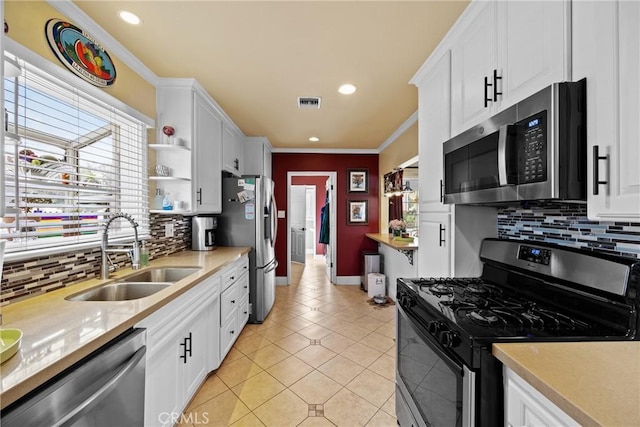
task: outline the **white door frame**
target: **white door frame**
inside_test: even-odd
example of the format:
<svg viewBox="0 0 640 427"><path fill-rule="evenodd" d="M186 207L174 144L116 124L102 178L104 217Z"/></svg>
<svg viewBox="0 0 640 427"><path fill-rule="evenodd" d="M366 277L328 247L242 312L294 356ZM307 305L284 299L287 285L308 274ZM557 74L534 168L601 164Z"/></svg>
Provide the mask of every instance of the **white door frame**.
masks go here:
<svg viewBox="0 0 640 427"><path fill-rule="evenodd" d="M332 200L335 202L330 205L330 222L332 225L330 235L330 241L333 245L333 250L331 252L331 262L333 266L330 279L331 283L336 283L337 278L336 269L337 265L336 258L337 249L335 244L336 240L336 208L335 210L337 171L291 171L287 173L287 212L291 210L290 201L290 191L293 176L315 176L328 177L332 185ZM291 242L290 233L287 233L287 284L290 284L291 276ZM290 215L287 213L287 230L291 229L290 219Z"/></svg>

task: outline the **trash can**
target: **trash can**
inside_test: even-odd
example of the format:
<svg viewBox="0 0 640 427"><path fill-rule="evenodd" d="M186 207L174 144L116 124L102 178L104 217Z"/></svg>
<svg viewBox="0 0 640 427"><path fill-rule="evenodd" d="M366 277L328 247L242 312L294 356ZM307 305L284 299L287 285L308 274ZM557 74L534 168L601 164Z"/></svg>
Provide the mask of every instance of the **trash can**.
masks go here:
<svg viewBox="0 0 640 427"><path fill-rule="evenodd" d="M376 252L370 251L362 251L363 261L363 266L361 278L361 287L364 291L368 291L368 273L380 273L380 254Z"/></svg>
<svg viewBox="0 0 640 427"><path fill-rule="evenodd" d="M371 299L375 296L380 295L386 296L386 279L385 275L378 273L368 273L368 295Z"/></svg>

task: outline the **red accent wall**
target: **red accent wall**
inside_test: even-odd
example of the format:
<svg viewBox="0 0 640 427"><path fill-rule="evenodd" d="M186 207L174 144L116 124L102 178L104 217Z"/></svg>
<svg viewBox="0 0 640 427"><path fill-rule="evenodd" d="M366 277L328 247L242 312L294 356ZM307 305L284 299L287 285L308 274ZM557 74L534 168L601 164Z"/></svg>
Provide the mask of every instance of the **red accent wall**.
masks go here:
<svg viewBox="0 0 640 427"><path fill-rule="evenodd" d="M272 153L272 174L275 185L275 193L276 201L280 210L287 210L287 172L295 171L304 172L308 171L337 172L336 205L336 232L337 236L336 249L336 272L338 276L357 276L361 274L361 250L377 250L377 244L365 236L366 233L379 233L379 203L378 154L317 154L295 153ZM367 225L347 225L347 200L368 200L368 211L369 219ZM368 182L369 188L367 193L348 193L348 169L369 169ZM287 242L286 233L279 232L275 247L276 257L280 263L276 272L277 276L286 276ZM280 218L278 224L279 230L286 230L287 222L286 218Z"/></svg>
<svg viewBox="0 0 640 427"><path fill-rule="evenodd" d="M321 218L321 210L324 205L326 196L325 185L328 176L292 176L292 185L297 185L316 186L316 210L315 215L316 219L315 242L315 252L318 254L324 254L324 245L319 243L318 244L320 230Z"/></svg>

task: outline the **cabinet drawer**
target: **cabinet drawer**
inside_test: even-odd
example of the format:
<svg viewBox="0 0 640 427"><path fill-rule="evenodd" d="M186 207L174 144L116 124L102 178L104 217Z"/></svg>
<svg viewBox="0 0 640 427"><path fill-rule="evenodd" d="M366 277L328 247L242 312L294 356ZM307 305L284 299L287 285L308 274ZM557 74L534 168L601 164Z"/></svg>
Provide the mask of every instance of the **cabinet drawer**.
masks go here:
<svg viewBox="0 0 640 427"><path fill-rule="evenodd" d="M237 265L235 265L235 264L231 266L226 268L221 274L222 278L222 289L226 289L227 288L237 280L238 276L238 272Z"/></svg>
<svg viewBox="0 0 640 427"><path fill-rule="evenodd" d="M244 273L246 274L242 274L235 285L238 290L238 295L241 300L244 296L248 297L249 293L249 277L248 273Z"/></svg>
<svg viewBox="0 0 640 427"><path fill-rule="evenodd" d="M249 271L249 260L248 256L243 256L238 262L238 275L240 276L244 273Z"/></svg>
<svg viewBox="0 0 640 427"><path fill-rule="evenodd" d="M223 360L239 334L237 326L237 316L232 316L222 325L220 333L220 360Z"/></svg>
<svg viewBox="0 0 640 427"><path fill-rule="evenodd" d="M239 301L238 294L236 286L231 286L224 291L221 296L221 310L220 315L221 323L224 323L227 318L238 305Z"/></svg>
<svg viewBox="0 0 640 427"><path fill-rule="evenodd" d="M241 331L247 322L249 317L249 300L248 295L241 297L240 303L238 307L237 316L238 322L237 320L238 330Z"/></svg>

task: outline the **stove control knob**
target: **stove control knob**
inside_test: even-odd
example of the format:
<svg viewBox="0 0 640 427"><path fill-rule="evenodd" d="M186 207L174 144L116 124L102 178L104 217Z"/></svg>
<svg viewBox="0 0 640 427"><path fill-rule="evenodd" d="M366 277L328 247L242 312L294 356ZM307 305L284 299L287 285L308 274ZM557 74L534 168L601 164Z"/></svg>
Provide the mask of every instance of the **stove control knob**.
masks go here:
<svg viewBox="0 0 640 427"><path fill-rule="evenodd" d="M428 328L429 332L433 335L437 335L440 330L441 326L441 323L437 321L432 321L428 323Z"/></svg>
<svg viewBox="0 0 640 427"><path fill-rule="evenodd" d="M440 334L440 341L446 349L447 348L452 348L458 346L460 343L460 339L458 335L454 332L450 331L445 331Z"/></svg>

